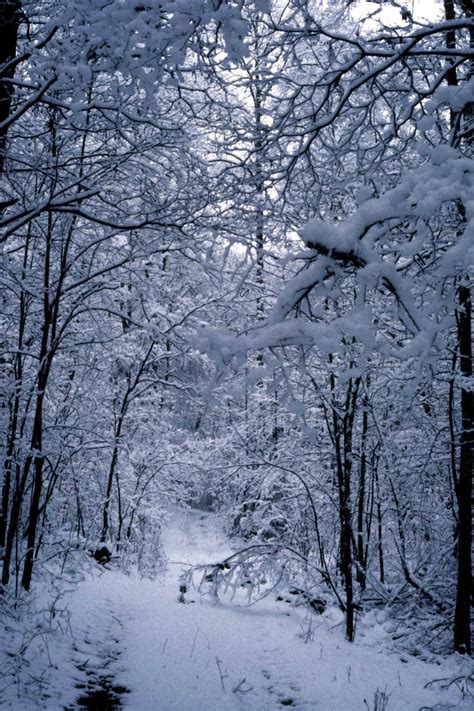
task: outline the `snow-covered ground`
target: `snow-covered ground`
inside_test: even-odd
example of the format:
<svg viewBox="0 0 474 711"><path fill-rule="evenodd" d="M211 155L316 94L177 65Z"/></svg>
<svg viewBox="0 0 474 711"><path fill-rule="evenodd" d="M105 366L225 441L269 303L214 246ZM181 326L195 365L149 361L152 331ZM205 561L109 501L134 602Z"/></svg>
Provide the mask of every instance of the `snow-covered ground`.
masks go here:
<svg viewBox="0 0 474 711"><path fill-rule="evenodd" d="M189 604L179 603L179 576L188 565L220 561L231 552L230 544L220 530L218 519L208 514L192 512L171 519L164 532L164 546L168 561L167 571L155 581L140 579L114 571L104 571L81 583L69 602L69 628L64 635L64 646L48 650L49 688L41 699L15 699L11 686L4 694L4 707L20 710L78 708L72 701L86 692L73 688L96 676L110 678L115 687L125 687L130 691L121 696L122 706L133 711L272 711L285 707L326 711L361 711L374 708L374 698L377 690L388 695L387 711L417 711L421 709L472 709L472 698L463 700L456 684L444 691L437 685L424 686L430 681L466 673L469 660L453 657L436 665L378 650L363 640L352 644L345 642L338 612L332 609L320 616L276 602L270 595L253 606L245 606L243 601L223 604L200 598L197 592L185 594ZM73 639L73 660L67 659Z"/></svg>

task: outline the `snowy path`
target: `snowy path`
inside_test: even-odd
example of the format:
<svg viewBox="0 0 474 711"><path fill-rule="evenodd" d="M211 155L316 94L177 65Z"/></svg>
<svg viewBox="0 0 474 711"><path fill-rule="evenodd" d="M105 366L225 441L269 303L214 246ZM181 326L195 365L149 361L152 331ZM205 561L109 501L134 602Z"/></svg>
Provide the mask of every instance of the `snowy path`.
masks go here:
<svg viewBox="0 0 474 711"><path fill-rule="evenodd" d="M372 709L377 688L390 695L387 711L413 711L423 708L449 709L460 699L458 693L423 688L427 681L456 672L454 661L446 666L429 665L415 659L404 664L397 655L382 654L365 646L345 642L330 613L319 617L279 604L268 598L252 607L213 605L192 594L196 603L183 605L178 602L178 578L185 564L218 561L230 552L229 544L216 528L213 518L199 513L178 516L167 526L164 543L169 565L167 575L155 581L133 579L116 572L106 572L95 580L81 586L83 596L97 606L94 615L104 616L103 605L108 606L111 624L108 642L102 638L103 655L108 656L116 644L120 653L108 661L116 683L131 690L122 697L124 707L133 711L273 711L287 707L328 711L360 711ZM455 708L471 708L465 703Z"/></svg>

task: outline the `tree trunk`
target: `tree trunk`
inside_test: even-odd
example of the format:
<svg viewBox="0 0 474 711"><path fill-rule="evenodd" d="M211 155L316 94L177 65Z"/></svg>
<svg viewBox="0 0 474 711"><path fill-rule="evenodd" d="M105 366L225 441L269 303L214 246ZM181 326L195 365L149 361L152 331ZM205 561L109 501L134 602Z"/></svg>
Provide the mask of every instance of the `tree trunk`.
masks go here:
<svg viewBox="0 0 474 711"><path fill-rule="evenodd" d="M15 58L17 46L18 31L21 13L21 3L17 0L0 0L0 67L6 65ZM0 127L8 118L10 114L13 95L13 87L9 80L13 78L15 71L15 67L13 64L2 71L0 75ZM4 170L6 146L7 128L0 128L0 176Z"/></svg>
<svg viewBox="0 0 474 711"><path fill-rule="evenodd" d="M364 396L363 405L360 460L359 473L359 479L357 509L357 560L358 564L357 571L357 580L363 590L365 587L365 569L366 563L365 556L366 544L364 538L364 530L366 495L367 454L368 412L368 393L366 392ZM367 389L369 385L369 379L367 379Z"/></svg>
<svg viewBox="0 0 474 711"><path fill-rule="evenodd" d="M474 434L473 393L469 388L468 381L472 376L472 307L470 289L464 286L459 288L458 340L459 346L461 375L465 384L461 389L461 428L458 485L458 529L457 552L457 588L454 627L454 649L459 652L471 654L470 614L472 587L472 455Z"/></svg>
<svg viewBox="0 0 474 711"><path fill-rule="evenodd" d="M344 417L341 419L337 412L337 404L335 400L335 376L331 372L330 381L332 396L332 416L333 438L335 447L339 505L340 539L340 561L346 599L345 609L346 621L346 638L352 642L354 638L354 597L352 540L351 489L352 457L352 439L355 410L359 385L359 381L349 381L344 406Z"/></svg>
<svg viewBox="0 0 474 711"><path fill-rule="evenodd" d="M43 444L43 413L45 394L54 353L52 341L54 340L55 326L54 320L58 316L57 305L52 304L50 298L50 276L53 229L53 219L49 213L47 235L44 258L43 297L43 313L42 336L39 357L40 364L37 383L35 410L30 450L34 465L33 486L27 529L27 548L25 556L22 579L22 585L25 590L29 590L31 581L35 551L35 543L43 481L43 467L44 463Z"/></svg>
<svg viewBox="0 0 474 711"><path fill-rule="evenodd" d="M459 355L459 366L462 379L460 408L461 414L461 431L459 449L459 460L457 486L458 515L457 530L457 578L454 626L454 650L461 653L471 653L471 640L470 613L472 588L472 454L474 435L473 395L469 388L469 380L472 376L472 305L470 289L467 284L461 284L458 291L457 340ZM453 0L444 0L445 20L453 20L456 16ZM457 68L452 66L446 80L450 86L458 86ZM446 46L452 49L456 47L456 35L454 29L446 32ZM465 207L462 203L458 203L459 216L464 228L466 222ZM473 104L464 109L465 118L472 120ZM463 8L470 17L473 13L471 3L463 3ZM458 117L451 111L451 128L454 129ZM474 32L471 28L470 45L474 48ZM472 62L469 73L472 78Z"/></svg>
<svg viewBox="0 0 474 711"><path fill-rule="evenodd" d="M14 373L15 377L15 388L11 410L4 468L4 480L2 490L2 499L0 515L0 548L5 548L11 494L12 476L14 465L16 443L20 410L20 399L23 377L23 344L27 310L27 295L22 289L20 297L19 324L18 328L17 353L15 357ZM29 256L29 245L31 233L29 228L24 251L22 278L24 280Z"/></svg>

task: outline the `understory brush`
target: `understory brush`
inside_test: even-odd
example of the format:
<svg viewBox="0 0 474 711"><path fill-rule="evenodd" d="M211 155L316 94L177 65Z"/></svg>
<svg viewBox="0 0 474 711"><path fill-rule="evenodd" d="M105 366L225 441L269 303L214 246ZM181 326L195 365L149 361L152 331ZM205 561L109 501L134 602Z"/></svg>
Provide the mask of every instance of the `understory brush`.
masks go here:
<svg viewBox="0 0 474 711"><path fill-rule="evenodd" d="M98 564L83 550L69 548L64 555L37 566L35 586L29 593L20 588L15 593L5 588L0 596L0 613L3 623L0 632L0 664L2 671L0 686L0 695L4 703L14 704L14 699L21 699L22 709L40 703L46 708L52 693L64 683L64 675L73 653L74 636L68 603L79 582L92 573L92 568Z"/></svg>

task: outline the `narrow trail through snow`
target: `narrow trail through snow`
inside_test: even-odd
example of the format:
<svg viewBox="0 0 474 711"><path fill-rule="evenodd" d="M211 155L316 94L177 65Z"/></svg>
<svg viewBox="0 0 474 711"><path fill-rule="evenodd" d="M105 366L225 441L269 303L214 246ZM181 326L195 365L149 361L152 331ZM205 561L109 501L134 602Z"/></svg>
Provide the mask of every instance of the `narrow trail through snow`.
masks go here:
<svg viewBox="0 0 474 711"><path fill-rule="evenodd" d="M373 707L375 690L385 691L390 696L387 711L415 711L421 708L454 708L440 705L440 692L423 686L428 680L446 675L438 667L413 659L404 664L396 654L380 653L361 644L349 644L343 639L336 611L320 616L274 602L270 596L253 606L212 604L195 593L188 596L195 604L179 604L179 576L188 565L220 561L232 551L219 526L219 521L212 515L192 512L178 515L169 522L164 533L164 546L168 561L167 572L154 581L140 580L111 570L82 587L82 595L108 605L114 621L112 642L120 648L110 668L116 683L131 690L121 698L124 708L134 711L274 711L285 707L329 711L362 711ZM450 698L443 696L443 703L451 703L458 695Z"/></svg>

